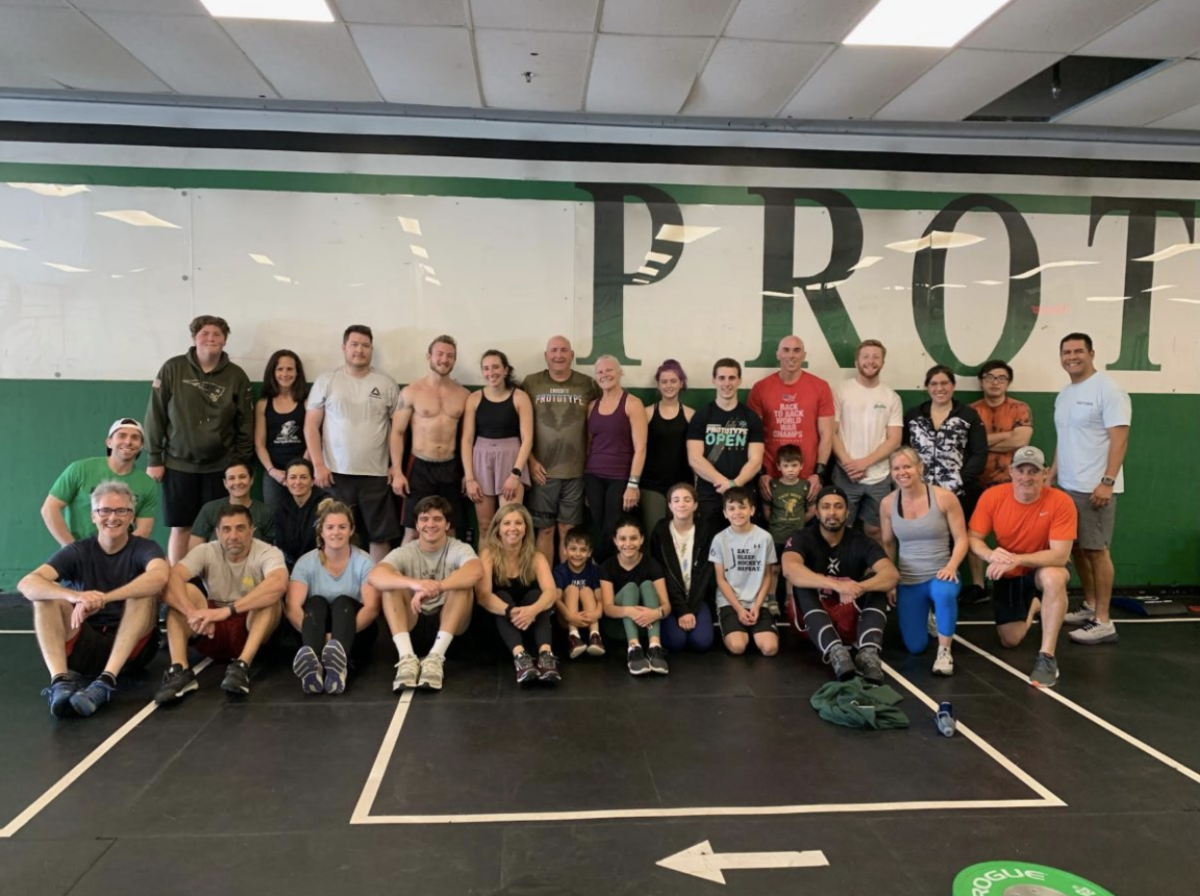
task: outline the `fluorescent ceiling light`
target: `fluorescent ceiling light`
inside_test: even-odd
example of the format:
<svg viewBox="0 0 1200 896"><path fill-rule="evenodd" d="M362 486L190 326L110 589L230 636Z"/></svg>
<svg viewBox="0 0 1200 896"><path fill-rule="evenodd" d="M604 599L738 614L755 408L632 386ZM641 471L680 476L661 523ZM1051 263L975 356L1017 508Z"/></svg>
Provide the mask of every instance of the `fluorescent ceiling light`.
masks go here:
<svg viewBox="0 0 1200 896"><path fill-rule="evenodd" d="M1173 297L1168 299L1168 301L1183 303L1196 304L1200 305L1200 299L1185 298L1179 297Z"/></svg>
<svg viewBox="0 0 1200 896"><path fill-rule="evenodd" d="M930 248L939 250L965 247L983 241L985 238L967 233L959 232L952 232L932 231L931 233L918 239L889 243L885 247L893 250L911 254Z"/></svg>
<svg viewBox="0 0 1200 896"><path fill-rule="evenodd" d="M156 227L174 229L180 229L178 225L166 221L144 210L115 210L111 211L96 212L97 215L112 219L138 227Z"/></svg>
<svg viewBox="0 0 1200 896"><path fill-rule="evenodd" d="M1177 288L1177 286L1172 284L1166 284L1164 285L1151 287L1142 291L1144 293L1152 293L1158 291Z"/></svg>
<svg viewBox="0 0 1200 896"><path fill-rule="evenodd" d="M849 269L849 271L865 270L873 266L882 260L883 256L865 256L859 260L856 264Z"/></svg>
<svg viewBox="0 0 1200 896"><path fill-rule="evenodd" d="M19 251L28 251L27 248L8 242L4 240L0 240L0 249L7 249Z"/></svg>
<svg viewBox="0 0 1200 896"><path fill-rule="evenodd" d="M425 259L429 259L429 254L427 250L420 246L414 245L410 245L410 252L417 257Z"/></svg>
<svg viewBox="0 0 1200 896"><path fill-rule="evenodd" d="M67 197L78 193L90 191L89 187L82 185L68 185L33 183L19 183L9 182L8 186L18 189L28 190L38 195L55 198Z"/></svg>
<svg viewBox="0 0 1200 896"><path fill-rule="evenodd" d="M1176 255L1193 251L1200 250L1200 244L1188 243L1190 244L1175 244L1165 249L1153 254L1133 259L1134 261L1147 262L1155 262L1168 259Z"/></svg>
<svg viewBox="0 0 1200 896"><path fill-rule="evenodd" d="M666 253L647 252L646 261L661 264L667 264L674 256Z"/></svg>
<svg viewBox="0 0 1200 896"><path fill-rule="evenodd" d="M1086 301L1093 302L1122 302L1128 300L1129 296L1088 296Z"/></svg>
<svg viewBox="0 0 1200 896"><path fill-rule="evenodd" d="M432 277L426 276L424 281L440 287L443 284L437 279Z"/></svg>
<svg viewBox="0 0 1200 896"><path fill-rule="evenodd" d="M656 235L657 239L674 242L687 243L693 242L709 235L719 230L719 227L712 227L677 225L662 225Z"/></svg>
<svg viewBox="0 0 1200 896"><path fill-rule="evenodd" d="M994 280L978 280L973 282L979 285L990 286L995 286L1002 285L1002 281Z"/></svg>
<svg viewBox="0 0 1200 896"><path fill-rule="evenodd" d="M291 278L283 275L273 275L273 278L277 281L284 283L289 283L293 282Z"/></svg>
<svg viewBox="0 0 1200 896"><path fill-rule="evenodd" d="M90 272L91 269L87 269L65 264L47 262L43 262L43 264L60 271L68 273L77 273Z"/></svg>
<svg viewBox="0 0 1200 896"><path fill-rule="evenodd" d="M1010 279L1017 280L1021 280L1029 278L1043 271L1051 269L1067 267L1093 265L1101 263L1097 261L1089 261L1067 260L1066 261L1052 262L1041 265L1030 270L1014 276Z"/></svg>
<svg viewBox="0 0 1200 896"><path fill-rule="evenodd" d="M248 253L250 258L257 263L261 265L273 266L276 264L267 256L262 254Z"/></svg>
<svg viewBox="0 0 1200 896"><path fill-rule="evenodd" d="M404 231L411 234L418 235L422 234L418 219L399 216L397 217Z"/></svg>
<svg viewBox="0 0 1200 896"><path fill-rule="evenodd" d="M642 266L637 269L637 273L652 277L657 275L659 273L658 269L647 266Z"/></svg>
<svg viewBox="0 0 1200 896"><path fill-rule="evenodd" d="M331 22L336 21L325 0L200 0L214 18L261 19L287 21L316 22Z"/></svg>
<svg viewBox="0 0 1200 896"><path fill-rule="evenodd" d="M863 45L948 48L953 47L1006 4L1010 0L881 0L842 42L847 45Z"/></svg>

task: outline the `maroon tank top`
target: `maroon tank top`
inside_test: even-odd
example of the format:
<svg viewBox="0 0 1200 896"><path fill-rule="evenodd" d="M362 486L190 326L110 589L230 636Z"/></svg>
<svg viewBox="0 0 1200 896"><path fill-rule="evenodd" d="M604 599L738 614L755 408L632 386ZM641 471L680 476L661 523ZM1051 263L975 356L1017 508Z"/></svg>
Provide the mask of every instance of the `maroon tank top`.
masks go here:
<svg viewBox="0 0 1200 896"><path fill-rule="evenodd" d="M634 451L631 425L626 412L626 403L629 393L624 391L613 414L605 415L600 413L600 400L597 400L588 418L588 428L591 440L584 472L606 479L627 479L630 473Z"/></svg>

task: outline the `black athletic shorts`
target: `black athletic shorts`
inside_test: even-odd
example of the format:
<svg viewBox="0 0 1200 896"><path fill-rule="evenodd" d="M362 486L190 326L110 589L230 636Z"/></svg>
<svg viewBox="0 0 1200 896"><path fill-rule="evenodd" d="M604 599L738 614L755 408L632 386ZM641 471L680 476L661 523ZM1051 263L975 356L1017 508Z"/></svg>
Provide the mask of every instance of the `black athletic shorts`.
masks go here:
<svg viewBox="0 0 1200 896"><path fill-rule="evenodd" d="M108 662L116 636L117 624L97 627L85 621L80 627L78 636L66 644L69 669L90 678L97 676L103 671ZM145 636L138 642L122 669L122 673L135 672L146 668L158 652L158 631L152 626Z"/></svg>
<svg viewBox="0 0 1200 896"><path fill-rule="evenodd" d="M204 504L216 500L229 497L223 483L224 475L221 471L206 473L193 473L166 468L162 484L162 503L163 521L166 526L174 528L191 528Z"/></svg>
<svg viewBox="0 0 1200 896"><path fill-rule="evenodd" d="M1023 575L996 580L993 585L993 602L996 625L1026 621L1033 599L1040 596L1040 591L1035 582L1036 571L1031 571Z"/></svg>
<svg viewBox="0 0 1200 896"><path fill-rule="evenodd" d="M737 632L748 634L752 637L759 633L778 633L772 614L767 610L765 603L760 609L756 623L752 627L747 627L741 622L735 609L731 606L723 606L718 611L718 622L723 638L728 635Z"/></svg>
<svg viewBox="0 0 1200 896"><path fill-rule="evenodd" d="M330 493L338 500L354 508L356 515L356 527L359 533L365 533L367 542L375 543L388 543L400 537L401 532L396 516L392 490L386 476L352 475L334 472Z"/></svg>
<svg viewBox="0 0 1200 896"><path fill-rule="evenodd" d="M450 522L458 538L463 538L466 528L465 509L463 505L464 498L462 490L463 470L458 458L435 462L410 455L406 474L411 492L404 499L402 519L404 527L416 529L416 505L424 498L437 494L450 502L452 509Z"/></svg>

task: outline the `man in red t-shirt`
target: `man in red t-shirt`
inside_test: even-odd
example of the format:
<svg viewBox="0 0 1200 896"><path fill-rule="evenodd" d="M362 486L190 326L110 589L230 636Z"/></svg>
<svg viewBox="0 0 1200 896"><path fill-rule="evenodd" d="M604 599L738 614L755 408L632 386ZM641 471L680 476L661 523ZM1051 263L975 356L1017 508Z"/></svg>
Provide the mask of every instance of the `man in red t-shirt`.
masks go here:
<svg viewBox="0 0 1200 896"><path fill-rule="evenodd" d="M802 340L793 334L780 340L776 355L780 365L780 370L753 385L747 404L762 420L765 429L764 464L758 483L764 500L771 500L770 480L780 476L775 454L782 445L795 444L801 449L803 457L801 477L809 480L810 489L813 494L819 491L833 445L835 411L832 392L826 381L801 369L807 353Z"/></svg>
<svg viewBox="0 0 1200 896"><path fill-rule="evenodd" d="M1078 527L1074 502L1066 493L1048 486L1044 453L1031 445L1015 450L1010 468L1012 483L992 487L983 493L971 518L968 531L971 552L987 563L986 576L994 581L994 613L1001 645L1011 648L1019 645L1029 630L1034 615L1041 609L1042 637L1040 651L1030 676L1031 685L1052 688L1060 675L1054 655L1057 639L1067 607L1067 588L1070 576L1067 566ZM998 548L990 548L985 539L994 532Z"/></svg>

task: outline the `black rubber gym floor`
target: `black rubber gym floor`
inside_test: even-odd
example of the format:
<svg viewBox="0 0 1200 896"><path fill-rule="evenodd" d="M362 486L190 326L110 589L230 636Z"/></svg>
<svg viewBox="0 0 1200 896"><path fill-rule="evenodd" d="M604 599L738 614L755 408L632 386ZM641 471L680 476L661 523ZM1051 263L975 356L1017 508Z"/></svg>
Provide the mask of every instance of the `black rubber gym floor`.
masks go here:
<svg viewBox="0 0 1200 896"><path fill-rule="evenodd" d="M200 673L201 690L179 704L149 713L51 800L44 795L146 707L166 660L161 654L145 679L124 682L114 702L90 720L53 720L38 693L47 680L32 634L0 634L0 893L9 894L495 894L694 894L720 891L720 885L659 866L658 861L706 841L718 855L821 851L825 866L724 870L727 892L943 896L962 869L986 860L1014 860L1064 869L1122 896L1200 893L1200 851L1189 845L1200 827L1199 622L1122 623L1119 646L1086 647L1060 642L1061 702L958 643L956 676L946 680L930 675L932 656L910 657L890 638L884 656L895 673L934 701L952 700L959 722L980 738L939 736L924 701L893 677L912 727L904 731L862 732L821 722L807 700L829 675L809 646L788 635L778 658L672 655L670 677L632 680L615 649L605 658L564 662L564 682L556 689L518 690L491 629L477 631L452 646L442 693L419 692L399 702L391 693L392 648L383 638L372 662L341 697L304 698L284 652L267 650L253 672L251 697L236 703L219 691L220 665ZM991 626L962 625L959 635L1022 673L1032 666L1036 643L1002 652ZM0 630L31 629L27 608L0 609ZM1124 738L1079 713L1076 706L1119 729ZM1148 755L1131 738L1164 755ZM966 615L986 619L986 606Z"/></svg>

